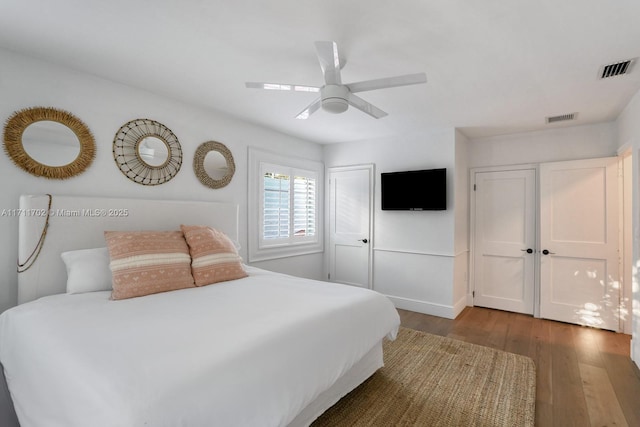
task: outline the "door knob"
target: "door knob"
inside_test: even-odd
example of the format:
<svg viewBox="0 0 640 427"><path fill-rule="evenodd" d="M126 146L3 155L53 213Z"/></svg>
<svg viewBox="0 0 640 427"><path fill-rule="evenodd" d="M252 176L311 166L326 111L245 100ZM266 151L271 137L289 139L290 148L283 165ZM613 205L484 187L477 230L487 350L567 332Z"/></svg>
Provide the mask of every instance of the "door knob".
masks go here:
<svg viewBox="0 0 640 427"><path fill-rule="evenodd" d="M365 239L361 239L357 240L360 241L366 244L367 242L368 244L368 239L364 238Z"/></svg>
<svg viewBox="0 0 640 427"><path fill-rule="evenodd" d="M550 250L545 249L542 251L543 255L555 254L555 253L548 251Z"/></svg>
<svg viewBox="0 0 640 427"><path fill-rule="evenodd" d="M526 253L530 254L534 252L532 248L529 248L525 249L521 249L521 251L528 252Z"/></svg>

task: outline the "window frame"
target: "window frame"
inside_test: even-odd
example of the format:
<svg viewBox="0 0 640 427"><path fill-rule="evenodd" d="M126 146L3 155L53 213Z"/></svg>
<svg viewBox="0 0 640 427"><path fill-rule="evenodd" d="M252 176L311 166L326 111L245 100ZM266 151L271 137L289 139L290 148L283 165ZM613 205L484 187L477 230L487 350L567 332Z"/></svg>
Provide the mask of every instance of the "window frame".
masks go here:
<svg viewBox="0 0 640 427"><path fill-rule="evenodd" d="M324 166L322 162L292 157L261 150L250 147L248 159L249 166L248 175L248 254L249 262L253 262L322 252L324 250L323 241L324 232L323 228L324 220L323 216L324 184ZM291 191L289 198L293 199L294 176L302 176L315 179L315 232L313 236L297 236L290 234L288 238L272 239L263 239L264 187L264 172L272 172L285 174L291 177L290 185ZM293 227L294 215L294 210L292 205L289 214L290 227Z"/></svg>

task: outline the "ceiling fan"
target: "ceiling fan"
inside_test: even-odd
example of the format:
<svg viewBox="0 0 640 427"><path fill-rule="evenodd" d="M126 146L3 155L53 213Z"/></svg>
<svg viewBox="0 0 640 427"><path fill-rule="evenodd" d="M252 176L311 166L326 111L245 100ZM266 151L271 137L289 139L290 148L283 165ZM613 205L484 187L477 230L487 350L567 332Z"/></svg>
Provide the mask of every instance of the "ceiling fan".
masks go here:
<svg viewBox="0 0 640 427"><path fill-rule="evenodd" d="M317 54L324 77L325 84L320 87L302 85L258 82L246 82L246 88L287 91L310 92L319 92L320 96L295 117L299 119L306 119L321 107L326 111L333 113L341 113L346 111L350 105L377 119L384 117L387 113L359 97L354 93L386 88L409 85L426 83L426 73L421 73L377 79L347 84L342 84L340 71L344 63L339 54L337 44L332 41L316 41L315 45Z"/></svg>

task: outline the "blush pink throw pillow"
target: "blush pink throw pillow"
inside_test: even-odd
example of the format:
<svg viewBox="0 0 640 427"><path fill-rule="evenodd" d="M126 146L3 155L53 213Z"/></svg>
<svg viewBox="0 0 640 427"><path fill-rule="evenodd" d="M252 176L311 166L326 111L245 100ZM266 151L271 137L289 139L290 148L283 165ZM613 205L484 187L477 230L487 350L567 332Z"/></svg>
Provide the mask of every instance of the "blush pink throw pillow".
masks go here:
<svg viewBox="0 0 640 427"><path fill-rule="evenodd" d="M202 286L220 282L243 278L248 276L242 266L242 261L232 241L223 233L218 230L205 226L199 226L181 225L181 229L184 235L189 248L192 260L191 267L196 286Z"/></svg>
<svg viewBox="0 0 640 427"><path fill-rule="evenodd" d="M110 266L113 277L112 299L117 300L187 288L195 286L193 277L191 273L191 260L188 247L181 231L139 231L133 232L107 231L104 233L110 257Z"/></svg>

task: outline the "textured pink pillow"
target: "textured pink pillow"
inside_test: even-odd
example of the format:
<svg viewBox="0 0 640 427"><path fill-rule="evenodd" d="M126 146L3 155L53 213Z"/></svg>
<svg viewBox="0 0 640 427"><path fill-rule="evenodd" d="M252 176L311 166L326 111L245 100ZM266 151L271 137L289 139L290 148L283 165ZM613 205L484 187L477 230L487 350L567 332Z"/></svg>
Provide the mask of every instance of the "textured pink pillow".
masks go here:
<svg viewBox="0 0 640 427"><path fill-rule="evenodd" d="M110 256L110 266L113 277L112 299L116 300L187 288L195 286L191 271L189 249L181 231L140 231L134 232L106 231L104 234Z"/></svg>
<svg viewBox="0 0 640 427"><path fill-rule="evenodd" d="M247 275L242 266L242 261L232 241L222 232L206 226L196 226L180 225L188 245L192 260L191 267L196 286L200 286L247 277Z"/></svg>

